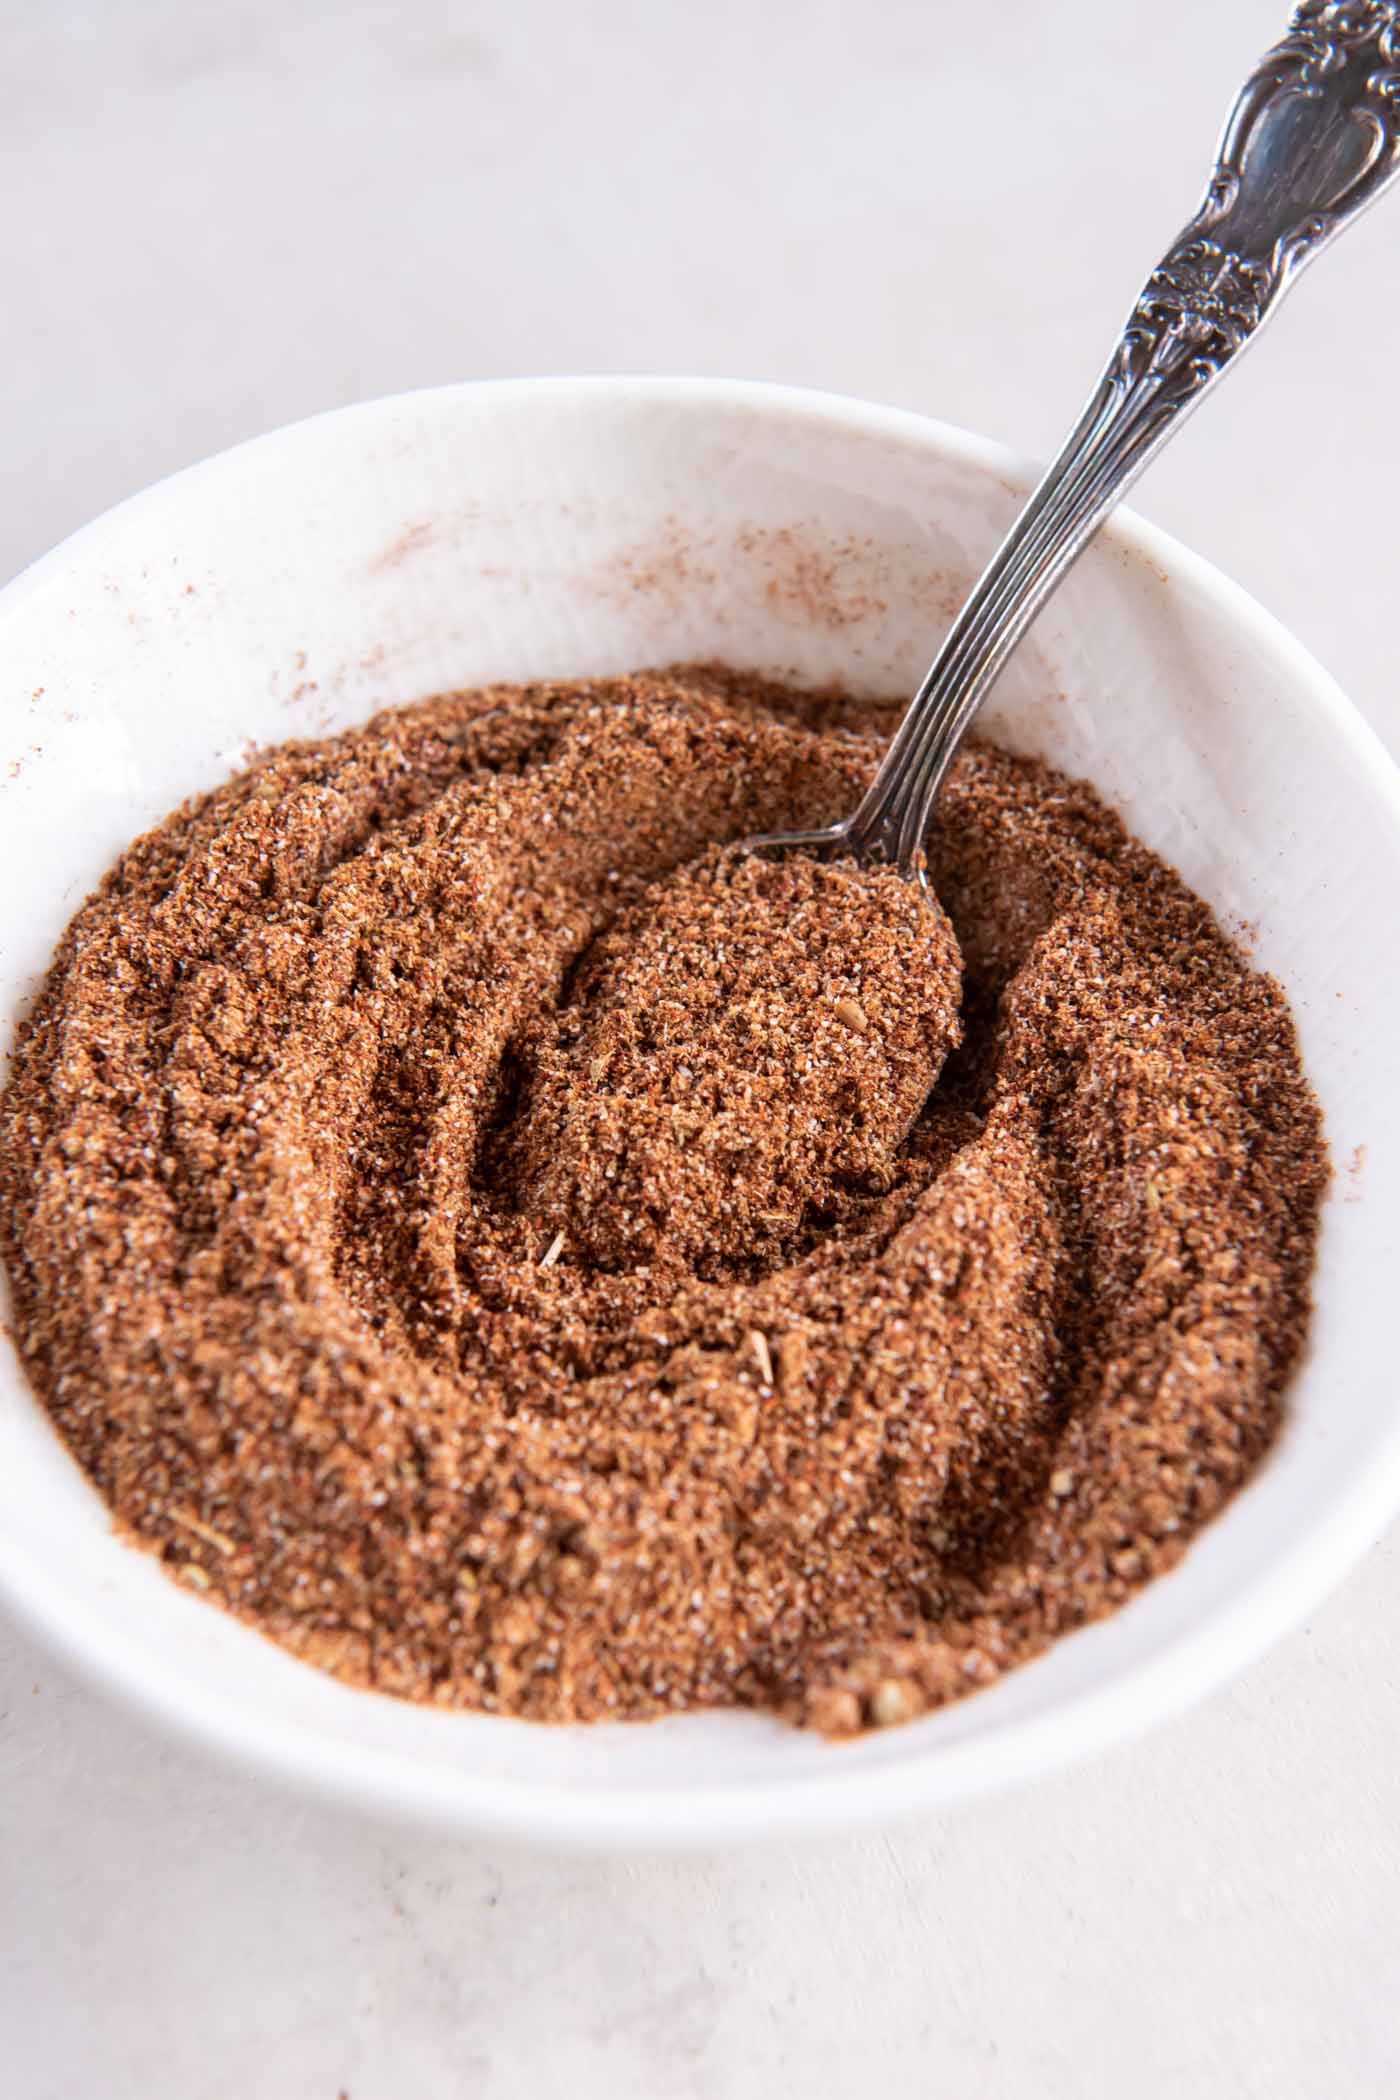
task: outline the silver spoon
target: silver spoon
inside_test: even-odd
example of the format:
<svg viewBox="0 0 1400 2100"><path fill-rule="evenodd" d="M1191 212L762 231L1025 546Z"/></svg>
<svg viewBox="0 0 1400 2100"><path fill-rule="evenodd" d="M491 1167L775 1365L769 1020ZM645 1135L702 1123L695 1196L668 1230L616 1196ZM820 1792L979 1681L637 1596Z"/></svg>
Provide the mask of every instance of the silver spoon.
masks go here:
<svg viewBox="0 0 1400 2100"><path fill-rule="evenodd" d="M833 857L886 865L923 880L923 842L930 811L955 753L987 691L1024 632L1111 509L1183 419L1261 329L1300 270L1375 199L1400 170L1400 0L1302 0L1284 37L1249 76L1230 109L1203 204L1153 271L1076 426L967 599L884 754L872 784L853 814L822 830L776 834L749 842L754 848L803 847Z"/></svg>

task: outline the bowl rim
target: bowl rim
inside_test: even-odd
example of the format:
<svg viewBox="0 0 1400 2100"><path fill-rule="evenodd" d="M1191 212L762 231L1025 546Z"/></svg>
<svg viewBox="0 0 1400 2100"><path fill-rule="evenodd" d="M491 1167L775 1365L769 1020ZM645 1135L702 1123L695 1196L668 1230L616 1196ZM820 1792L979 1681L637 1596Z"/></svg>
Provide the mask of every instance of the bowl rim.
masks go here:
<svg viewBox="0 0 1400 2100"><path fill-rule="evenodd" d="M579 1849L630 1847L681 1850L756 1838L862 1828L934 1811L1052 1772L1134 1737L1205 1698L1295 1624L1362 1557L1400 1504L1399 1409L1365 1465L1296 1534L1287 1552L1206 1619L1180 1630L1106 1682L1068 1694L1046 1713L1012 1719L990 1733L920 1749L879 1766L788 1778L702 1782L674 1788L518 1782L420 1763L401 1750L334 1743L181 1683L133 1641L117 1638L83 1601L52 1584L35 1558L0 1535L0 1599L11 1614L85 1676L222 1760L379 1815L522 1843ZM773 383L701 377L587 375L460 382L376 397L280 426L165 477L106 511L23 570L0 591L2 611L122 520L262 449L270 453L312 425L368 423L441 402L652 405L701 414L720 408L934 450L1019 490L1032 486L1037 470L1010 449L935 418L838 394ZM1400 835L1400 768L1331 676L1275 616L1202 557L1131 511L1118 508L1102 535L1213 600L1238 631L1287 661L1299 692L1352 751Z"/></svg>

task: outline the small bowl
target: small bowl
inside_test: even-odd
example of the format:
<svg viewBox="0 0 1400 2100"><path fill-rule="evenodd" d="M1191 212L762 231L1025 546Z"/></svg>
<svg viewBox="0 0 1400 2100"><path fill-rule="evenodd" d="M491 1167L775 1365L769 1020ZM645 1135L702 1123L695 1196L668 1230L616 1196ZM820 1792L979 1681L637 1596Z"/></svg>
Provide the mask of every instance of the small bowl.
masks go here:
<svg viewBox="0 0 1400 2100"><path fill-rule="evenodd" d="M346 1688L194 1598L113 1536L103 1506L65 1453L8 1352L0 1369L0 1592L47 1641L147 1711L238 1759L338 1797L440 1826L564 1844L657 1847L870 1824L1043 1773L1141 1729L1208 1691L1296 1621L1367 1545L1400 1499L1400 1424L1391 1318L1400 1216L1400 990L1390 941L1400 882L1400 795L1395 768L1332 682L1275 621L1193 555L1121 512L1073 574L1002 680L983 726L1006 742L1090 778L1286 985L1337 1166L1320 1245L1313 1333L1274 1453L1178 1568L1119 1612L960 1704L895 1730L833 1745L748 1712L558 1730L423 1708ZM370 403L273 433L162 483L81 532L0 594L0 1025L7 1039L67 919L125 842L189 794L224 777L254 745L355 724L380 705L484 680L609 672L697 657L884 694L908 690L1031 479L1002 449L908 414L768 386L622 379L468 385Z"/></svg>

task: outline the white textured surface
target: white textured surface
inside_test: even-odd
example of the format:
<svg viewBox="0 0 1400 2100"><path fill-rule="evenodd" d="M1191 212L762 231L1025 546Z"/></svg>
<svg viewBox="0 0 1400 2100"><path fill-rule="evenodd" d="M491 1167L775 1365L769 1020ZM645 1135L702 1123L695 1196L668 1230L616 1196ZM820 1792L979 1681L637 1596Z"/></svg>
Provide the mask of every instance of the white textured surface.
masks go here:
<svg viewBox="0 0 1400 2100"><path fill-rule="evenodd" d="M1282 19L1268 0L1182 0L1146 41L1136 12L1099 0L957 12L894 3L668 9L518 0L511 6L21 6L0 1L0 253L5 309L0 576L133 486L254 430L334 402L439 378L549 369L686 368L790 378L904 402L1041 452L1054 442L1151 254L1185 211L1229 85ZM1393 1952L1400 1921L1396 1551L1392 1540L1302 1634L1198 1714L1094 1768L889 1839L652 1868L559 1864L379 1832L258 1789L156 1739L0 1629L0 2088L9 2100L435 2100L438 2095L710 2096L945 2093L1031 2100L1391 2093L1400 2081ZM1400 742L1386 631L1394 436L1386 355L1400 327L1393 201L1312 273L1264 346L1142 487L1140 505L1258 592L1338 674L1394 749Z"/></svg>

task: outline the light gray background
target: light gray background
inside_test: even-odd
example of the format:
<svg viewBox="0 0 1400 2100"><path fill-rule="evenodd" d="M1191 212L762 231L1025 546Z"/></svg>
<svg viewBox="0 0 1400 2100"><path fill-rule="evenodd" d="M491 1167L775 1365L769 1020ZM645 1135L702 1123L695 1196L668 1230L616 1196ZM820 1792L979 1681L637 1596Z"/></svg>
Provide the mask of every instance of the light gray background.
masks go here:
<svg viewBox="0 0 1400 2100"><path fill-rule="evenodd" d="M1059 437L1147 264L1192 204L1230 87L1283 25L1279 0L1179 0L1151 12L1113 0L950 7L945 0L498 0L496 5L0 1L0 580L130 490L257 430L365 395L472 375L628 369L743 374L826 386L929 411L1043 456ZM374 1828L272 1792L167 1743L101 1700L0 1623L0 2089L8 2100L531 2100L563 2083L580 2100L955 2095L957 2100L1309 2100L1400 2091L1400 1758L1400 1564L1393 1534L1311 1624L1201 1711L1087 1770L889 1837L672 1864L556 1863ZM1139 506L1240 579L1304 638L1399 750L1400 696L1393 659L1400 203L1392 200L1315 270L1264 345L1141 487Z"/></svg>

